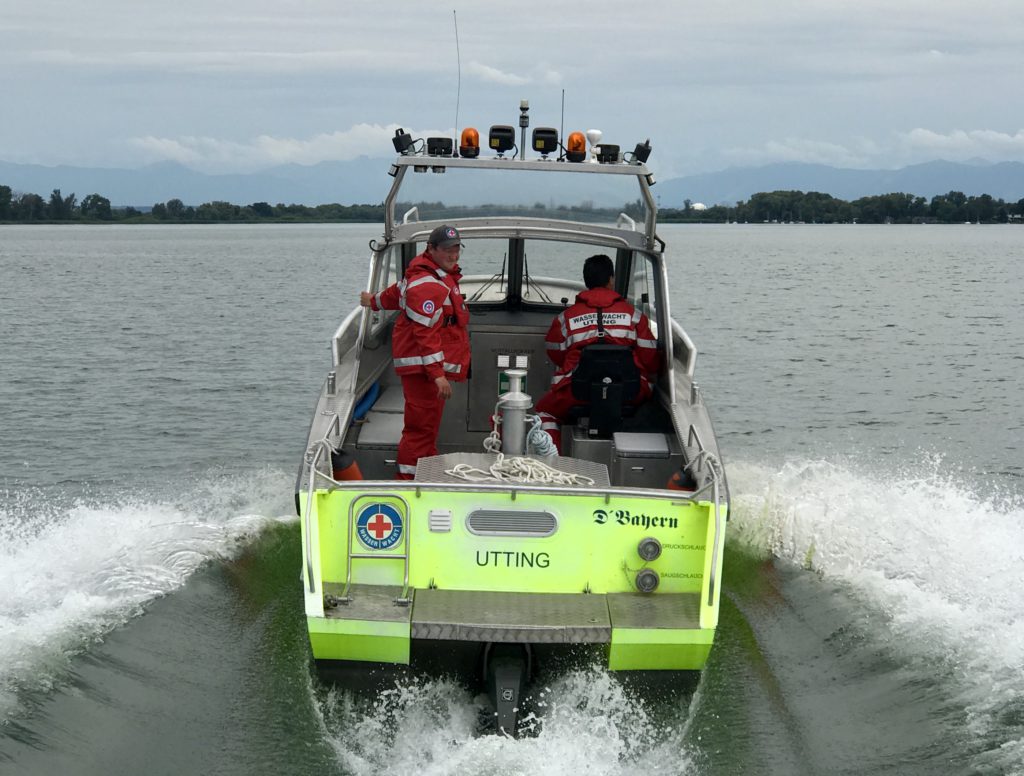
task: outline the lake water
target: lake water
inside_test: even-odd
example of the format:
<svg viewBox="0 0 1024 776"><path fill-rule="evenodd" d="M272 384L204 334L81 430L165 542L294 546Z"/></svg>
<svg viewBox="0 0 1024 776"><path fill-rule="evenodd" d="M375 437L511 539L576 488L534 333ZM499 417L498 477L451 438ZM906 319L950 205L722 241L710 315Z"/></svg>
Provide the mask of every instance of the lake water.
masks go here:
<svg viewBox="0 0 1024 776"><path fill-rule="evenodd" d="M421 681L368 701L323 687L310 678L298 576L300 550L291 493L316 393L330 362L329 339L365 281L372 225L0 227L0 773L529 773L843 774L1024 773L1024 475L1021 438L1024 425L1024 229L1013 226L667 225L658 230L669 245L674 314L700 348L696 372L716 424L733 495L722 620L713 655L695 695L642 692L597 669L582 667L547 677L549 705L538 736L516 741L473 735L480 700L450 681Z"/></svg>

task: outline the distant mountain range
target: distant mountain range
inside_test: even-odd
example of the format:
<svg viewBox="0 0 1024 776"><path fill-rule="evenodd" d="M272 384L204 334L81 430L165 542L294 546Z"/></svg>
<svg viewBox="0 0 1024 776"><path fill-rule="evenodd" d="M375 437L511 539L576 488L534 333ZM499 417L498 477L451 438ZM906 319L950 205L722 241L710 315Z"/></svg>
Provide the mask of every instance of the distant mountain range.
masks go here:
<svg viewBox="0 0 1024 776"><path fill-rule="evenodd" d="M251 174L207 175L170 161L137 169L87 168L68 166L49 167L0 162L0 183L20 192L33 192L47 198L53 189L60 189L65 196L73 192L80 198L95 192L107 197L116 206L147 207L176 197L191 206L219 199L241 205L259 202L315 205L329 203L353 204L380 203L390 183L387 159L363 157L346 162L325 162L310 166L286 165ZM780 190L819 191L848 201L867 195L901 192L929 197L954 190L970 195L988 194L1014 203L1024 196L1024 163L1014 162L969 164L935 161L894 170L859 170L800 163L783 163L723 170L661 181L653 189L663 207L681 207L685 199L706 204L733 204L758 192ZM475 185L449 186L443 199L448 204L468 204L494 201L493 181ZM605 207L624 204L618 189L584 190L594 180L589 176L571 176L578 179L577 194ZM523 191L521 203L531 205L537 196ZM510 191L503 180L502 191Z"/></svg>

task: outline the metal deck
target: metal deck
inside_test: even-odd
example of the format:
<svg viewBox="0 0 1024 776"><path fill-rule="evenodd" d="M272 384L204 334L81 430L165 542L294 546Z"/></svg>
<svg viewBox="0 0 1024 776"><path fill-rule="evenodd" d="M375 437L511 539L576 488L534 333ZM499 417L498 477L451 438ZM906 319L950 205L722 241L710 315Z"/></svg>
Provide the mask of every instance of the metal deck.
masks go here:
<svg viewBox="0 0 1024 776"><path fill-rule="evenodd" d="M611 624L605 597L600 595L523 593L443 590L416 590L412 618L412 638L417 639L519 643L607 643L611 638Z"/></svg>
<svg viewBox="0 0 1024 776"><path fill-rule="evenodd" d="M592 594L563 594L415 589L412 606L395 604L402 591L399 586L352 585L350 602L327 610L327 619L409 623L411 639L487 642L561 644L610 643L613 628L648 630L699 630L700 594L659 594L647 595L636 593ZM325 592L341 597L343 585L328 584Z"/></svg>

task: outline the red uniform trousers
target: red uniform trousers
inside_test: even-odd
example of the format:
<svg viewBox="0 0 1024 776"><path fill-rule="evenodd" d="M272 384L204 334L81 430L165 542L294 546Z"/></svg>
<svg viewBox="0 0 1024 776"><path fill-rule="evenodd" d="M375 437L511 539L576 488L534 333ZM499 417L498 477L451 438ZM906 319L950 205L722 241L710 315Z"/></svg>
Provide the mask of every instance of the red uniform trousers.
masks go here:
<svg viewBox="0 0 1024 776"><path fill-rule="evenodd" d="M436 443L445 402L438 394L438 388L434 381L424 373L401 374L402 388L405 399L404 426L397 452L398 479L414 480L418 458L438 455Z"/></svg>
<svg viewBox="0 0 1024 776"><path fill-rule="evenodd" d="M541 421L541 426L550 436L561 454L562 450L561 441L560 425L570 419L570 410L576 406L589 404L589 402L575 398L572 394L571 387L572 378L569 376L551 389L537 402L536 409ZM640 389L636 398L628 404L638 405L648 400L652 394L651 385L645 377L641 377Z"/></svg>

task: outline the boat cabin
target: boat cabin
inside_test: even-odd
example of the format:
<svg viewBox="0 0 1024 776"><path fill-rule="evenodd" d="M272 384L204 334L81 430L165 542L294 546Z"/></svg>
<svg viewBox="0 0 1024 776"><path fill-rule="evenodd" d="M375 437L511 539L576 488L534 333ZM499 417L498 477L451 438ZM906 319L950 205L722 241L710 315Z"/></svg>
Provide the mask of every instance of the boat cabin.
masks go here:
<svg viewBox="0 0 1024 776"><path fill-rule="evenodd" d="M508 389L508 369L526 370L524 389L536 403L550 387L554 366L546 353L545 336L553 319L583 291L582 266L588 256L605 253L615 261L615 291L648 317L664 359L652 399L640 405L604 408L604 423L594 424L584 401L562 433L562 456L604 465L612 487L662 488L712 435L704 425L692 379L696 350L682 328L671 319L663 243L655 236L655 205L650 193L651 175L642 164L609 166L585 163L568 168L595 177L609 172L640 189L631 213L619 213L611 225L582 221L590 212L547 208L506 215L421 214L421 207L410 207L399 220L395 215L404 176L423 164L423 158L399 159L392 170L395 180L386 203L388 227L382 239L372 243L369 289L376 294L401 279L410 261L424 249L430 231L444 222L457 226L463 242L461 289L469 307L472 362L469 380L452 384L453 397L447 402L438 439L439 453L483 453L482 441L490 432L497 398ZM402 432L404 403L400 380L393 371L390 341L392 326L400 311L355 310L334 337L335 393L354 398L352 422L337 441L355 455L365 479L386 480L395 477L397 445ZM542 179L567 167L549 162L448 159L431 160L431 168L443 167L447 173L507 175L510 167Z"/></svg>

